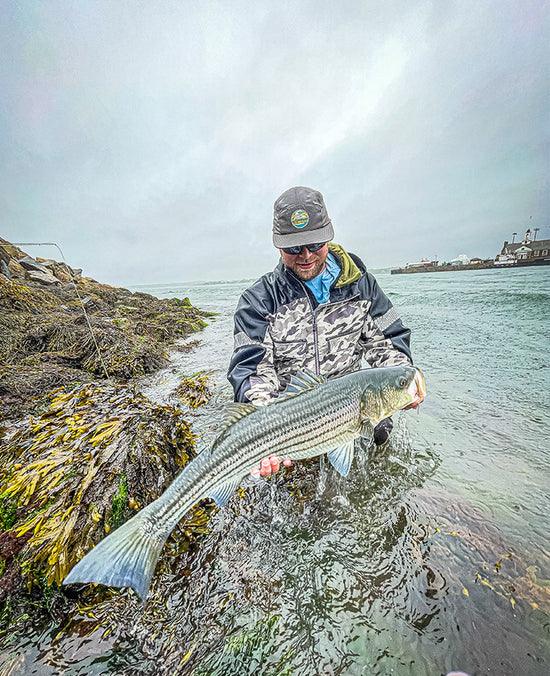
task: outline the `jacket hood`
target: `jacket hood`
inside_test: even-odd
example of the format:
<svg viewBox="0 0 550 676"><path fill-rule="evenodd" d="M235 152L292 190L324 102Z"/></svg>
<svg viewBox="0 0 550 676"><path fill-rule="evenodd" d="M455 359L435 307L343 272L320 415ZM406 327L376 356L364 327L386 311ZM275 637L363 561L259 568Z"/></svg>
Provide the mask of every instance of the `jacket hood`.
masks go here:
<svg viewBox="0 0 550 676"><path fill-rule="evenodd" d="M329 252L337 257L341 266L342 271L334 288L339 288L356 281L361 277L362 273L349 254L345 251L343 247L335 243L329 242L328 245Z"/></svg>
<svg viewBox="0 0 550 676"><path fill-rule="evenodd" d="M341 268L341 272L333 288L340 288L359 280L363 273L362 271L343 247L329 241L328 246L329 252L336 257ZM281 258L275 270L280 274L285 274L295 280L300 281L291 270L287 269Z"/></svg>

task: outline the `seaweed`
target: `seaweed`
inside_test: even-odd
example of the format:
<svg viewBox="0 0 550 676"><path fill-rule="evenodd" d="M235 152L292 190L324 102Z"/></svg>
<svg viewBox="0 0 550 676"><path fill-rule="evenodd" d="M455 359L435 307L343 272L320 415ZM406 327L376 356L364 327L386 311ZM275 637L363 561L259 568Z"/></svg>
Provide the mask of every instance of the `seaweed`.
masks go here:
<svg viewBox="0 0 550 676"><path fill-rule="evenodd" d="M175 392L182 401L192 408L196 408L202 405L208 401L212 395L208 374L198 374L190 378L183 375L180 385L177 387Z"/></svg>
<svg viewBox="0 0 550 676"><path fill-rule="evenodd" d="M96 282L61 262L37 260L50 272L48 287L38 282L18 263L26 254L0 238L0 257L7 266L12 278L0 274L0 636L13 636L45 618L75 611L75 601L60 590L60 584L72 566L103 537L161 494L195 452L195 439L185 414L177 407L153 404L130 383L168 363L168 349L190 350L198 341L182 341L202 328L209 314L194 308L188 299L161 299ZM211 503L196 507L176 529L166 550L167 556L187 550L196 537L207 532ZM203 404L211 394L205 377L187 379L182 401L194 407ZM87 587L70 593L81 599L116 598L118 593Z"/></svg>
<svg viewBox="0 0 550 676"><path fill-rule="evenodd" d="M122 473L119 482L117 491L113 498L111 506L111 515L109 521L109 527L115 529L127 520L130 513L130 507L128 489L128 483L126 475L123 471ZM94 505L95 508L94 513L99 514L97 510L97 505ZM137 504L134 498L132 505L137 505Z"/></svg>
<svg viewBox="0 0 550 676"><path fill-rule="evenodd" d="M16 519L17 504L5 497L0 497L0 525L2 530L5 531L10 530L15 523Z"/></svg>
<svg viewBox="0 0 550 676"><path fill-rule="evenodd" d="M109 531L116 528L138 509L159 496L195 452L195 438L186 419L178 408L156 405L130 387L86 383L66 393L62 387L55 395L48 409L37 418L32 418L0 450L2 460L0 473L3 532L0 536L0 558L6 561L6 568L18 568L20 581L30 589L42 576L46 585L59 584L79 559ZM198 512L195 525L199 531L205 528L204 512ZM0 579L0 593L14 590L5 588Z"/></svg>
<svg viewBox="0 0 550 676"><path fill-rule="evenodd" d="M31 279L13 256L24 257L25 253L0 238L1 259L21 268L24 277L7 278L0 274L0 419L15 419L26 413L35 412L34 406L47 391L62 385L96 380L127 381L153 372L167 365L169 359L167 351L175 342L199 331L206 325L205 319L212 314L195 309L188 299L159 299L148 294L102 284L91 278L85 277L64 263L45 261L55 283L46 287Z"/></svg>

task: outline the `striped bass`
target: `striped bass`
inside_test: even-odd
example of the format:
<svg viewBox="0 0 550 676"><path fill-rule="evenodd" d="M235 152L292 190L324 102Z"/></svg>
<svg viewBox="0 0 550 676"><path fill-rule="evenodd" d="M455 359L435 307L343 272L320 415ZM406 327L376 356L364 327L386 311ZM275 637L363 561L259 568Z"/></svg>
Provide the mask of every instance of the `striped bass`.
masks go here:
<svg viewBox="0 0 550 676"><path fill-rule="evenodd" d="M241 481L261 459L273 453L292 460L311 458L325 453L336 470L346 477L353 459L355 438L372 435L372 426L408 405L420 403L424 399L425 387L423 373L411 366L395 366L359 371L329 380L308 371L293 376L286 390L270 405L258 407L251 404L232 403L227 405L218 436L209 450L205 450L189 463L165 492L97 545L70 572L62 584L93 582L115 587L132 587L142 599L146 597L154 570L164 544L173 528L196 503L205 498L212 498L218 506L224 506Z"/></svg>

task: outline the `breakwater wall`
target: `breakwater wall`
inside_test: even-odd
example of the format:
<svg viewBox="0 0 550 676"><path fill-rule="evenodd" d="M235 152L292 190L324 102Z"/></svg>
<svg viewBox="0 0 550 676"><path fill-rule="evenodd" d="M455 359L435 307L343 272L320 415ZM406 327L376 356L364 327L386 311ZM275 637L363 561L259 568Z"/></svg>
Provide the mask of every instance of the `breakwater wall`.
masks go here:
<svg viewBox="0 0 550 676"><path fill-rule="evenodd" d="M415 267L396 268L391 270L391 274L410 274L434 272L444 272L470 270L491 269L504 269L535 266L550 265L550 258L546 258L533 261L519 261L515 263L498 264L492 263L485 263L462 265L454 265Z"/></svg>

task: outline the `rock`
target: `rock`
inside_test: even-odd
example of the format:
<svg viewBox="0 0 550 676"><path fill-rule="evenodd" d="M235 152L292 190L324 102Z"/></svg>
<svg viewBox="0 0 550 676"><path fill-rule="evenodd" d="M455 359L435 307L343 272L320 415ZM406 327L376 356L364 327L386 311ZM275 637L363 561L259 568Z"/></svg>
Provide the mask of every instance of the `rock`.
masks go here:
<svg viewBox="0 0 550 676"><path fill-rule="evenodd" d="M11 259L8 264L8 268L13 278L24 279L25 277L25 270L22 265L19 264L15 259Z"/></svg>
<svg viewBox="0 0 550 676"><path fill-rule="evenodd" d="M56 277L46 270L45 272L37 270L28 270L28 276L31 280L47 286L53 285L60 284L60 282Z"/></svg>
<svg viewBox="0 0 550 676"><path fill-rule="evenodd" d="M37 271L45 274L49 274L47 267L43 265L34 259L29 256L27 256L19 260L19 264L23 266L27 271Z"/></svg>
<svg viewBox="0 0 550 676"><path fill-rule="evenodd" d="M74 282L71 282L64 285L63 288L64 291L72 291L76 290L76 286Z"/></svg>
<svg viewBox="0 0 550 676"><path fill-rule="evenodd" d="M26 256L26 252L23 251L17 247L1 237L0 238L0 258L4 259L7 264L10 258L20 259Z"/></svg>
<svg viewBox="0 0 550 676"><path fill-rule="evenodd" d="M0 245L0 260L4 261L7 265L8 264L11 257L8 252L5 246L4 245ZM4 241L6 241L0 239L0 243Z"/></svg>
<svg viewBox="0 0 550 676"><path fill-rule="evenodd" d="M7 283L9 283L9 278L4 275L0 273L0 282Z"/></svg>
<svg viewBox="0 0 550 676"><path fill-rule="evenodd" d="M4 260L0 259L0 273L4 276L9 279L11 278L11 273L8 266Z"/></svg>
<svg viewBox="0 0 550 676"><path fill-rule="evenodd" d="M51 268L51 272L62 282L66 284L73 281L69 268L63 263L55 263Z"/></svg>

